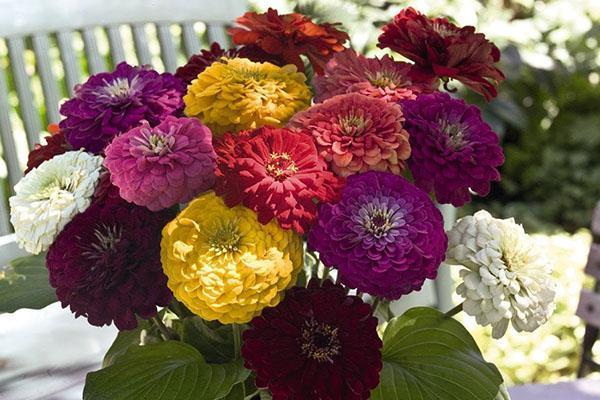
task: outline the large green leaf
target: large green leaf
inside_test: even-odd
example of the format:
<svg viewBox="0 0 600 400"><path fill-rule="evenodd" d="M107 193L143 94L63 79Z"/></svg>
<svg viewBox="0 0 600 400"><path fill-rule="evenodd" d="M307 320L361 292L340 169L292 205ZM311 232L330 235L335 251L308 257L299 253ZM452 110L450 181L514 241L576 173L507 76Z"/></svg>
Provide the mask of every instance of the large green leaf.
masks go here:
<svg viewBox="0 0 600 400"><path fill-rule="evenodd" d="M40 309L52 303L57 301L54 289L50 285L48 279L48 272L45 266L45 258L43 254L42 255L30 256L19 258L14 260L9 264L8 268L0 272L0 313L13 312L22 308Z"/></svg>
<svg viewBox="0 0 600 400"><path fill-rule="evenodd" d="M231 325L225 325L214 327L209 326L207 322L196 316L183 319L182 323L181 332L182 340L196 348L208 363L223 363L228 362L234 359L234 346Z"/></svg>
<svg viewBox="0 0 600 400"><path fill-rule="evenodd" d="M102 365L105 368L116 363L117 359L126 354L130 347L141 345L141 335L143 330L148 331L150 325L147 320L139 320L137 328L132 330L119 331L114 341L108 350L104 357Z"/></svg>
<svg viewBox="0 0 600 400"><path fill-rule="evenodd" d="M486 362L472 337L459 322L431 308L419 307L408 310L405 314L390 321L384 333L383 359L384 363L380 385L372 393L371 400L496 400L502 384L502 377L494 365Z"/></svg>
<svg viewBox="0 0 600 400"><path fill-rule="evenodd" d="M132 347L111 366L88 374L83 396L83 400L130 400L134 399L155 400L182 400L191 399L215 400L224 398L238 382L242 382L248 377L250 372L244 368L241 361L224 364L208 364L196 349L184 343L175 341L169 341L145 346Z"/></svg>

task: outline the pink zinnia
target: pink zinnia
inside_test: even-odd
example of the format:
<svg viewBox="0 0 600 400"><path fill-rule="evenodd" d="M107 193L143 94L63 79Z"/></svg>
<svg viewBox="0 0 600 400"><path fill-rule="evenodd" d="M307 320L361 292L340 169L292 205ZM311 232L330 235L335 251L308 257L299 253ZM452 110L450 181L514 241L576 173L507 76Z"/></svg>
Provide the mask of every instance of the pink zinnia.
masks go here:
<svg viewBox="0 0 600 400"><path fill-rule="evenodd" d="M431 82L419 81L410 76L412 64L404 62L398 62L386 55L381 58L368 58L349 49L335 55L326 65L323 75L316 75L313 79L316 93L315 101L319 102L339 94L355 92L371 97L380 98L393 102L409 99L413 99L422 92L430 92L436 88Z"/></svg>
<svg viewBox="0 0 600 400"><path fill-rule="evenodd" d="M378 98L369 97L356 93L349 93L336 96L312 107L294 117L290 123L292 127L312 135L321 156L331 165L331 169L338 175L344 177L369 170L388 171L394 174L399 174L405 169L405 161L409 158L411 150L407 131L403 127L404 118L400 106Z"/></svg>
<svg viewBox="0 0 600 400"><path fill-rule="evenodd" d="M119 188L120 195L126 200L155 211L170 207L178 203L187 202L198 194L211 188L214 183L215 153L212 146L212 134L208 128L195 119L187 118L177 118L170 116L154 128L146 122L116 138L106 149L105 164L111 174L111 182Z"/></svg>

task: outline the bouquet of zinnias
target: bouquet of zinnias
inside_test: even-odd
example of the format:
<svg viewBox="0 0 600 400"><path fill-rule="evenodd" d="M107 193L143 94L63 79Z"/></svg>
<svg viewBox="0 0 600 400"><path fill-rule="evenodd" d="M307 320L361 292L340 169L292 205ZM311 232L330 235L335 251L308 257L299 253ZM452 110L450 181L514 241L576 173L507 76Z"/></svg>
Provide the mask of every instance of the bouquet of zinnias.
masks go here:
<svg viewBox="0 0 600 400"><path fill-rule="evenodd" d="M463 206L474 194L487 195L504 159L498 139L477 108L449 94L453 79L491 100L504 76L497 66L500 50L472 27L457 27L444 18L430 18L408 7L382 28L378 46L411 62L398 61L389 56L367 57L343 46L349 37L335 24L317 24L300 14L246 13L229 32L236 47L226 50L216 44L194 56L173 75L122 63L112 72L91 76L60 109L63 119L45 144L31 151L27 171L10 201L17 242L32 254L45 253L50 282L63 306L97 326L114 324L121 332L105 358L104 369L88 374L84 399L292 399L296 400L423 399L493 400L507 398L498 369L485 361L471 336L452 316L461 309L493 328L494 337L503 337L510 321L516 330L532 332L552 315L554 292L548 264L523 229L512 220L498 220L483 211L462 219L447 234L435 202ZM464 266L458 291L465 303L445 314L423 306L394 317L388 303L421 288L426 279L434 279L442 261Z"/></svg>

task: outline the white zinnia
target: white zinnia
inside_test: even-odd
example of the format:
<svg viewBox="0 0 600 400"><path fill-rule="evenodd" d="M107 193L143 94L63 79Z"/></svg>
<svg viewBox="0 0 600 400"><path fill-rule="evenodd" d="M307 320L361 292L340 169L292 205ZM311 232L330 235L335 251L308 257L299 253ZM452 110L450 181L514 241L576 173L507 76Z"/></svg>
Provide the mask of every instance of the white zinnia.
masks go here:
<svg viewBox="0 0 600 400"><path fill-rule="evenodd" d="M493 328L492 336L497 339L504 335L511 320L515 330L531 332L546 322L554 310L555 284L551 277L552 268L536 244L533 238L525 233L522 226L515 223L513 218L504 220L493 218L487 211L481 211L458 221L448 233L449 240L446 263L461 265L467 267L459 273L463 281L457 288L457 293L464 298L463 308L466 313L476 317L477 323L483 326L491 324Z"/></svg>
<svg viewBox="0 0 600 400"><path fill-rule="evenodd" d="M81 151L70 151L43 162L40 166L32 170L15 185L15 195L9 199L11 210L11 222L14 227L17 244L30 253L37 254L48 249L58 234L75 215L85 210L90 204L98 180L103 158Z"/></svg>

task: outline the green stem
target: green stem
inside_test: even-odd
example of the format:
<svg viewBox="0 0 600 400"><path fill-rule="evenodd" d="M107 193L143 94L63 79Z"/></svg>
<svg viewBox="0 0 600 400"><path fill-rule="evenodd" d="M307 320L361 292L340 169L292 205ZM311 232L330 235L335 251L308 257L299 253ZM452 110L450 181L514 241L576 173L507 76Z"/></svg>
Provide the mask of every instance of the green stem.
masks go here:
<svg viewBox="0 0 600 400"><path fill-rule="evenodd" d="M323 273L323 277L321 279L321 283L328 279L330 270L329 268L324 266Z"/></svg>
<svg viewBox="0 0 600 400"><path fill-rule="evenodd" d="M452 317L456 315L463 310L463 304L465 303L462 303L445 313L445 317L449 317L448 318Z"/></svg>
<svg viewBox="0 0 600 400"><path fill-rule="evenodd" d="M235 358L236 360L240 359L241 347L241 334L240 325L239 325L235 323L233 324L232 325L233 334L234 348L234 352Z"/></svg>
<svg viewBox="0 0 600 400"><path fill-rule="evenodd" d="M170 340L177 340L179 339L177 334L171 331L163 322L159 317L152 317L152 319L151 319L160 332L162 337L165 341Z"/></svg>
<svg viewBox="0 0 600 400"><path fill-rule="evenodd" d="M375 298L372 304L373 313L375 314L376 313L379 306L381 302L381 299L379 297L375 297Z"/></svg>

